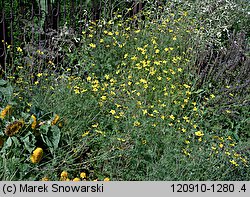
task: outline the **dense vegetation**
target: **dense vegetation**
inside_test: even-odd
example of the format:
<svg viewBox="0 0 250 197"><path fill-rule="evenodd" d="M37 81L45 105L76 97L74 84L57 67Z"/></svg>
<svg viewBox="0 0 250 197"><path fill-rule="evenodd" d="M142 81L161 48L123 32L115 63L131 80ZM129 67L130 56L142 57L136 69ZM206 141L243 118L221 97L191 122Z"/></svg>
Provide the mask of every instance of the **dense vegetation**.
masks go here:
<svg viewBox="0 0 250 197"><path fill-rule="evenodd" d="M148 2L142 11L131 17L125 14L132 8L117 9L99 20L89 20L88 26L79 34L73 31L70 26L65 25L58 30L58 34L51 39L52 45L40 49L33 43L23 43L15 48L7 43L6 47L14 52L14 64L7 64L4 72L5 78L0 80L1 112L0 116L1 180L141 180L249 180L250 176L249 166L250 146L250 62L249 43L250 5L248 1L240 0L229 1L225 0L184 1L170 0L165 3L157 4ZM58 58L62 60L55 63Z"/></svg>

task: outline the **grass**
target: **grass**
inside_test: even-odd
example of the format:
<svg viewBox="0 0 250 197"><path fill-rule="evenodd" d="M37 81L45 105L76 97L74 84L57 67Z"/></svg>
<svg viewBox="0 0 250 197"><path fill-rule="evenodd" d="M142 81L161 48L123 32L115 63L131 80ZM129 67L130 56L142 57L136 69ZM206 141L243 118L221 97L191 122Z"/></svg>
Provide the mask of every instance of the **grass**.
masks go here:
<svg viewBox="0 0 250 197"><path fill-rule="evenodd" d="M1 121L2 135L2 157L0 161L2 167L1 180L63 180L62 171L68 171L67 179L72 180L84 172L88 175L81 178L87 180L103 180L107 178L114 180L166 180L170 181L197 180L249 180L249 85L245 77L236 76L243 81L215 80L208 70L215 73L229 63L221 57L221 61L212 56L207 61L202 54L215 50L220 54L220 48L201 47L206 45L211 46L218 44L228 48L228 55L233 50L218 39L213 37L211 31L206 32L203 27L211 23L200 24L202 16L194 14L200 6L190 2L181 4L171 1L159 9L159 13L155 12L153 5L143 12L145 20L141 20L139 15L122 21L119 14L115 13L116 17L105 24L100 34L94 33L99 24L93 22L81 36L78 45L74 50L66 54L63 64L54 71L53 63L37 58L46 66L44 70L33 70L31 81L24 67L29 67L27 62L21 67L14 85L13 97L8 96L6 92L11 92L8 84L3 84L3 112L8 103L14 110L6 112ZM228 75L220 75L225 78L234 77L236 72L244 74L249 56L246 49L243 53L246 57L237 64L237 70L231 69ZM13 136L7 136L4 127L16 120L24 120L21 131L14 131ZM30 155L36 155L33 151L37 147L43 147L43 158L36 163L30 162ZM18 50L20 60L25 56L25 51ZM233 21L224 21L224 26L228 29ZM231 10L226 10L221 17L230 16ZM240 2L235 2L241 12ZM246 85L239 91L238 85ZM239 105L239 99L246 105ZM60 118L56 122L56 113ZM245 28L244 23L240 30ZM226 1L224 6L229 6ZM211 14L211 20L215 20Z"/></svg>

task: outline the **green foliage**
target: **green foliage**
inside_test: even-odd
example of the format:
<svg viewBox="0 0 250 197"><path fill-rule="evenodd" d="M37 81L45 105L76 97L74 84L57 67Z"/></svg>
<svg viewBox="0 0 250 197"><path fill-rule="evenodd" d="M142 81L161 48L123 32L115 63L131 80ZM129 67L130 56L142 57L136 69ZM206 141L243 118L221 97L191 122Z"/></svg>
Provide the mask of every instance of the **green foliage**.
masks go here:
<svg viewBox="0 0 250 197"><path fill-rule="evenodd" d="M10 102L13 94L13 89L11 85L6 81L2 79L0 81L0 98L1 102L8 103Z"/></svg>
<svg viewBox="0 0 250 197"><path fill-rule="evenodd" d="M53 159L55 153L61 140L60 138L61 134L61 130L58 126L59 120L59 116L53 113L46 113L39 109L33 106L31 110L27 110L31 113L20 111L18 107L19 101L15 101L13 98L13 89L11 85L6 81L0 80L2 99L1 113L0 126L0 151L1 155L0 162L6 166L4 163L9 163L13 162L14 168L13 170L17 170L16 173L15 178L7 177L10 175L3 175L7 180L18 179L27 174L27 167L32 169L32 164L30 160L30 156L37 146L43 148L47 154L45 160L49 158ZM15 165L21 162L23 163L21 169L19 167ZM11 169L8 169L7 173Z"/></svg>

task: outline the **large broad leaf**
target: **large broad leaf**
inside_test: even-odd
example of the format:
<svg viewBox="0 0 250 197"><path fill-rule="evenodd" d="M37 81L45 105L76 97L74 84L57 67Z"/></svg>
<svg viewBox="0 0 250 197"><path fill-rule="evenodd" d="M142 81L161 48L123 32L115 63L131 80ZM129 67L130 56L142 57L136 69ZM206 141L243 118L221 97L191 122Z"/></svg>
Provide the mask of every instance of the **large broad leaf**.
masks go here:
<svg viewBox="0 0 250 197"><path fill-rule="evenodd" d="M35 145L36 141L35 137L32 132L28 132L22 139L23 142L26 150L27 150L31 153L35 148Z"/></svg>
<svg viewBox="0 0 250 197"><path fill-rule="evenodd" d="M43 141L49 148L51 153L53 154L53 153L58 147L60 139L60 130L56 125L52 126L46 125L48 126L43 126L41 129L41 136Z"/></svg>

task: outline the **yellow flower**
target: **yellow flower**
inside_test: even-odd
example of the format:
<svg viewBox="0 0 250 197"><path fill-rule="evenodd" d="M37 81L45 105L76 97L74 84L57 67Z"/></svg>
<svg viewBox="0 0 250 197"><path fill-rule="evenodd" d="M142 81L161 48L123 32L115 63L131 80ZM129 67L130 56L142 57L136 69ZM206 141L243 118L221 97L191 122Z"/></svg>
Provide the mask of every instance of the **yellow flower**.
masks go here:
<svg viewBox="0 0 250 197"><path fill-rule="evenodd" d="M181 68L176 69L179 71L177 72L182 72L183 69Z"/></svg>
<svg viewBox="0 0 250 197"><path fill-rule="evenodd" d="M96 45L92 43L91 43L88 45L92 48L96 48Z"/></svg>
<svg viewBox="0 0 250 197"><path fill-rule="evenodd" d="M81 179L77 177L72 180L74 181L81 181Z"/></svg>
<svg viewBox="0 0 250 197"><path fill-rule="evenodd" d="M68 172L66 171L62 171L60 176L62 177L60 178L67 178L68 176Z"/></svg>
<svg viewBox="0 0 250 197"><path fill-rule="evenodd" d="M0 118L3 119L5 118L7 114L10 114L10 110L12 106L10 105L8 105L1 111Z"/></svg>
<svg viewBox="0 0 250 197"><path fill-rule="evenodd" d="M188 117L186 116L183 117L184 120L188 120Z"/></svg>
<svg viewBox="0 0 250 197"><path fill-rule="evenodd" d="M101 98L104 102L107 98L106 96L101 96Z"/></svg>
<svg viewBox="0 0 250 197"><path fill-rule="evenodd" d="M110 112L113 116L116 112L115 110L110 110L109 114Z"/></svg>
<svg viewBox="0 0 250 197"><path fill-rule="evenodd" d="M205 134L200 131L198 131L194 133L196 134L195 135L199 137L205 136L203 135Z"/></svg>
<svg viewBox="0 0 250 197"><path fill-rule="evenodd" d="M32 125L31 123L31 128L34 129L36 128L37 124L37 120L35 116L36 115L32 115L31 117L33 120Z"/></svg>
<svg viewBox="0 0 250 197"><path fill-rule="evenodd" d="M110 181L110 178L106 177L105 179L104 177L104 181Z"/></svg>
<svg viewBox="0 0 250 197"><path fill-rule="evenodd" d="M170 119L174 120L175 119L174 115L170 115L170 117L169 115Z"/></svg>
<svg viewBox="0 0 250 197"><path fill-rule="evenodd" d="M23 127L24 123L24 121L22 120L18 120L20 121L14 121L14 122L9 124L6 128L5 130L5 134L10 137L14 135L19 132L19 130Z"/></svg>
<svg viewBox="0 0 250 197"><path fill-rule="evenodd" d="M30 158L31 162L34 163L39 163L43 155L43 149L39 147L37 148L33 151L33 153Z"/></svg>
<svg viewBox="0 0 250 197"><path fill-rule="evenodd" d="M40 180L43 181L49 181L49 178L48 177L44 177Z"/></svg>
<svg viewBox="0 0 250 197"><path fill-rule="evenodd" d="M56 114L55 117L51 123L51 125L55 125L58 121L60 117L58 117L60 116Z"/></svg>
<svg viewBox="0 0 250 197"><path fill-rule="evenodd" d="M233 161L235 160L230 160L230 163L236 166L238 166L237 162Z"/></svg>
<svg viewBox="0 0 250 197"><path fill-rule="evenodd" d="M84 137L88 135L89 133L89 131L86 131L83 135L82 133L82 137Z"/></svg>
<svg viewBox="0 0 250 197"><path fill-rule="evenodd" d="M190 141L189 140L185 140L186 145L187 144L190 144Z"/></svg>
<svg viewBox="0 0 250 197"><path fill-rule="evenodd" d="M20 52L22 52L22 49L19 47L17 47L17 51Z"/></svg>
<svg viewBox="0 0 250 197"><path fill-rule="evenodd" d="M136 121L132 124L135 126L136 126L136 127L141 125L142 124L138 121Z"/></svg>
<svg viewBox="0 0 250 197"><path fill-rule="evenodd" d="M83 179L87 178L87 174L85 172L81 172L83 173L80 173L80 177Z"/></svg>
<svg viewBox="0 0 250 197"><path fill-rule="evenodd" d="M97 123L92 125L93 128L97 128L99 124Z"/></svg>
<svg viewBox="0 0 250 197"><path fill-rule="evenodd" d="M38 73L37 76L37 77L41 77L43 74L42 73Z"/></svg>
<svg viewBox="0 0 250 197"><path fill-rule="evenodd" d="M182 132L186 132L186 129L184 128L182 128Z"/></svg>
<svg viewBox="0 0 250 197"><path fill-rule="evenodd" d="M106 35L112 36L114 34L112 32L108 32L108 34Z"/></svg>

